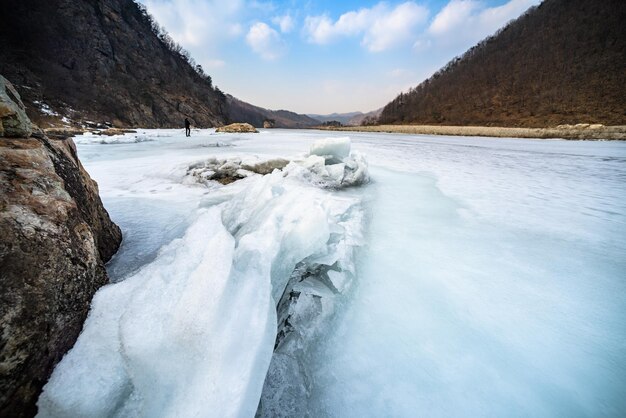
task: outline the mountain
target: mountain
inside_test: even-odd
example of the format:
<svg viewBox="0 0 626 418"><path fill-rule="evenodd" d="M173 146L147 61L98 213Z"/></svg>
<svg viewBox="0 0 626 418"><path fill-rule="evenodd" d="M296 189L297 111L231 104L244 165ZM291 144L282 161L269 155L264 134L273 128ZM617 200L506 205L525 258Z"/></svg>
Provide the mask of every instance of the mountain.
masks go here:
<svg viewBox="0 0 626 418"><path fill-rule="evenodd" d="M610 125L626 125L626 3L622 0L545 0L542 4L529 10L519 18L449 63L430 78L406 93L402 93L385 107L379 120L380 124L401 123L461 125L483 125L541 127L583 122Z"/></svg>
<svg viewBox="0 0 626 418"><path fill-rule="evenodd" d="M242 101L230 95L227 95L228 118L232 121L245 122L249 123L256 127L263 127L266 121L271 122L274 128L305 128L320 125L320 121L312 118L306 115L299 114L285 110L268 110Z"/></svg>
<svg viewBox="0 0 626 418"><path fill-rule="evenodd" d="M4 0L0 22L0 73L13 82L25 102L30 117L36 122L44 125L56 122L63 116L73 120L109 121L116 125L152 127L179 126L184 117L189 117L196 126L212 126L226 123L225 97L182 48L175 43L148 14L144 7L131 0L50 0Z"/></svg>
<svg viewBox="0 0 626 418"><path fill-rule="evenodd" d="M362 124L366 119L372 120L378 117L382 111L382 108L374 111L369 112L365 113L361 112L335 113L325 115L313 114L307 114L311 117L322 122L326 122L337 121L343 125L350 126L358 126Z"/></svg>
<svg viewBox="0 0 626 418"><path fill-rule="evenodd" d="M344 125L349 125L351 120L357 117L364 115L364 112L352 112L348 113L335 113L323 115L319 114L308 114L310 117L320 121L321 122L326 122L337 121Z"/></svg>
<svg viewBox="0 0 626 418"><path fill-rule="evenodd" d="M382 112L383 108L381 108L376 110L358 115L355 116L348 120L346 125L353 126L358 126L366 124L371 124L376 123L378 118Z"/></svg>

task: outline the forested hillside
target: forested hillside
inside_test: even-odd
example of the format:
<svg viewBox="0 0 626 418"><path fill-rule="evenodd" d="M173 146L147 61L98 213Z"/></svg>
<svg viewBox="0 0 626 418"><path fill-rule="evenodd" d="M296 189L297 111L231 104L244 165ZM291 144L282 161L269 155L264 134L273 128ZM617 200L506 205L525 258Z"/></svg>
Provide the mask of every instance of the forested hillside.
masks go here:
<svg viewBox="0 0 626 418"><path fill-rule="evenodd" d="M16 85L25 102L30 117L39 123L54 122L55 116L73 120L109 121L117 125L153 127L180 126L184 117L189 117L195 125L212 126L225 123L225 96L212 85L212 81L179 45L149 16L144 7L131 0L49 0L5 0L0 18L0 73Z"/></svg>
<svg viewBox="0 0 626 418"><path fill-rule="evenodd" d="M266 121L273 127L278 128L305 128L319 125L321 122L306 115L300 114L285 110L270 110L249 104L229 95L227 97L228 119L231 121L242 121L247 122L256 127L263 127Z"/></svg>
<svg viewBox="0 0 626 418"><path fill-rule="evenodd" d="M379 120L381 124L402 123L460 125L485 125L539 127L583 122L610 125L626 125L626 2L622 0L546 0L540 5L533 8L495 34L452 61L430 78L408 92L399 95L385 107Z"/></svg>

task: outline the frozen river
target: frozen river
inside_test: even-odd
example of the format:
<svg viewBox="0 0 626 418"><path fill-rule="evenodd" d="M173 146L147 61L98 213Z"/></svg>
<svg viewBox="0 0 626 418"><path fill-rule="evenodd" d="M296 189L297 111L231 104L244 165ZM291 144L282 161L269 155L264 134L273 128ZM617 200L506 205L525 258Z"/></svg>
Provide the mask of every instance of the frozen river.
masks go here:
<svg viewBox="0 0 626 418"><path fill-rule="evenodd" d="M622 142L557 141L349 133L353 149L369 163L369 184L338 190L315 187L299 165L286 175L256 176L225 186L194 183L186 173L190 165L214 157L303 159L315 140L347 134L315 131L265 130L258 134L216 134L211 130L195 131L190 139L175 130L144 130L121 137L77 137L79 158L99 185L104 204L125 235L121 250L107 266L113 283L98 293L89 319L77 345L57 368L40 401L41 416L253 416L262 397L261 416L358 417L517 417L626 416L626 144ZM317 306L287 318L275 309L285 290L312 297ZM277 322L287 332L293 324L300 338L280 345L276 340ZM317 280L304 280L313 270L331 282L332 293ZM293 268L311 270L294 281ZM316 311L316 320L302 314ZM315 330L302 330L313 322Z"/></svg>

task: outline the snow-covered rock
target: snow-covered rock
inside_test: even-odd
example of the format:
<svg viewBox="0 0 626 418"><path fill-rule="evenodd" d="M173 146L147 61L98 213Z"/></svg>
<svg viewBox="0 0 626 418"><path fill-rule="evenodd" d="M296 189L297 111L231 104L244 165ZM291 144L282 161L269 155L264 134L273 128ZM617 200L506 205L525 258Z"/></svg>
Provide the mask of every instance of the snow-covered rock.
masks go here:
<svg viewBox="0 0 626 418"><path fill-rule="evenodd" d="M240 158L218 159L212 157L202 162L196 163L190 166L187 172L188 177L203 184L211 185L207 182L218 182L225 185L250 176L254 173L264 175L271 173L275 170L282 170L285 176L296 176L313 184L318 187L334 189L360 185L369 181L367 161L357 152L350 152L351 144L349 138L340 138L336 140L331 138L317 141L312 145L310 154L304 158L294 160L290 162L284 159L274 159L243 163Z"/></svg>

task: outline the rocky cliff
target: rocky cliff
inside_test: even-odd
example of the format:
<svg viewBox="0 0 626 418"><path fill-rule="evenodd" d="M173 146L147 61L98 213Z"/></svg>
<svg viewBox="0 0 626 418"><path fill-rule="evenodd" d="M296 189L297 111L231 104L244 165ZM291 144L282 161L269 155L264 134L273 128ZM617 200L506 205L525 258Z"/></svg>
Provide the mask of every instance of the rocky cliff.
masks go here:
<svg viewBox="0 0 626 418"><path fill-rule="evenodd" d="M13 82L22 94L30 118L44 128L48 124L57 124L62 120L68 123L109 122L116 126L179 127L186 116L194 126L209 127L225 123L224 95L212 85L211 79L195 66L189 55L171 40L139 5L132 0L49 0L4 0L0 17L0 73Z"/></svg>
<svg viewBox="0 0 626 418"><path fill-rule="evenodd" d="M82 167L71 139L53 140L46 137L23 116L24 107L15 89L0 75L0 416L34 416L37 397L57 362L76 340L89 310L90 302L96 290L108 281L104 265L116 251L121 241L121 231L110 219L99 198L97 185Z"/></svg>

